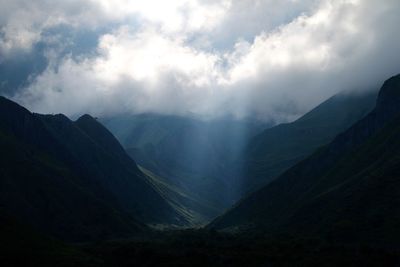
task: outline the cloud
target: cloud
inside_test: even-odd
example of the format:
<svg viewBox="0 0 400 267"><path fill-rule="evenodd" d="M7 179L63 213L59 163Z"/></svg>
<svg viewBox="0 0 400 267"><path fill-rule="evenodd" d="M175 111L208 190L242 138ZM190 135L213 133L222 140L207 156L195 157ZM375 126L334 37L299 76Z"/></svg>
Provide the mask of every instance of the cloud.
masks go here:
<svg viewBox="0 0 400 267"><path fill-rule="evenodd" d="M212 28L224 16L224 12L230 7L230 0L224 0L216 3L212 1L186 0L177 0L165 1L153 0L141 1L119 0L112 1L106 0L66 0L62 1L42 0L33 1L25 0L0 0L0 55L4 56L15 50L29 51L35 43L40 42L43 31L61 25L67 25L74 28L85 28L94 30L103 27L109 27L113 25L125 24L137 27L145 27L150 24L158 27L164 32L185 34Z"/></svg>
<svg viewBox="0 0 400 267"><path fill-rule="evenodd" d="M55 1L63 4L53 6L46 21L39 15L27 20L40 21L32 24L28 22L22 24L21 29L36 27L39 33L36 37L26 37L27 43L35 43L42 35L43 29L62 23L77 28L96 29L109 26L109 30L98 34L98 42L92 53L75 56L68 54L56 59L52 59L44 72L32 78L30 83L13 98L37 112L61 112L72 115L88 112L98 115L106 115L120 112L155 112L179 114L196 113L209 116L232 115L240 117L249 116L280 122L294 119L331 95L343 91L361 91L375 89L384 79L400 71L400 55L397 51L400 44L400 35L398 31L400 4L397 0L378 1L372 0L258 1L199 1L191 0L131 2L122 0L114 2L104 1L78 1L85 4L85 8L74 7L74 1ZM12 19L3 19L3 42L9 42L11 47L24 47L22 40L11 42L12 38L5 34L12 24ZM158 3L159 9L151 8ZM35 3L30 5L40 10Z"/></svg>
<svg viewBox="0 0 400 267"><path fill-rule="evenodd" d="M220 19L218 24L209 32L207 34L211 40L213 46L216 47L223 48L227 46L230 48L238 39L242 39L251 42L256 36L262 32L269 32L282 25L284 25L290 22L298 16L312 12L319 0L304 0L300 1L288 0L283 0L279 1L273 0L242 0L240 1L232 1L229 9L225 12L225 16Z"/></svg>
<svg viewBox="0 0 400 267"><path fill-rule="evenodd" d="M4 57L13 52L26 52L31 50L34 44L40 41L42 32L46 29L63 24L73 25L77 27L85 26L93 26L100 19L93 14L100 14L95 11L95 5L91 4L91 1L82 1L74 0L62 1L40 0L36 1L16 0L11 1L5 0L1 0L0 3L0 56Z"/></svg>
<svg viewBox="0 0 400 267"><path fill-rule="evenodd" d="M196 107L197 98L204 96L218 77L217 66L219 58L215 55L193 49L185 45L183 41L178 39L171 39L151 30L138 33L131 33L125 26L110 34L106 34L101 37L96 56L91 58L81 58L77 60L69 56L64 58L61 63L50 64L46 71L36 78L17 98L25 104L40 112L51 112L55 110L69 114L88 111L98 114L105 114L116 111L133 111L138 112L151 111L177 113L181 113L188 110L191 106Z"/></svg>

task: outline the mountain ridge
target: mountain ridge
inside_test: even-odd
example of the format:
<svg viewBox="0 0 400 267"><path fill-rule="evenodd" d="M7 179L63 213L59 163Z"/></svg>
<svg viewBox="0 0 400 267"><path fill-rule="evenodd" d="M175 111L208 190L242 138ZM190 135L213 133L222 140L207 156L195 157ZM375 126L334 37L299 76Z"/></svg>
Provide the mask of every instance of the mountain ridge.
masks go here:
<svg viewBox="0 0 400 267"><path fill-rule="evenodd" d="M144 223L178 224L185 223L185 217L168 204L149 183L146 176L139 170L135 162L130 158L111 134L93 118L87 115L74 122L63 115L45 115L35 114L8 99L0 97L0 146L2 150L0 165L0 203L6 211L22 221L31 220L33 227L62 239L75 240L82 240L133 235L148 230Z"/></svg>
<svg viewBox="0 0 400 267"><path fill-rule="evenodd" d="M225 229L253 229L272 233L313 234L348 240L353 237L353 241L362 240L362 233L366 231L382 231L381 240L395 233L392 224L397 222L399 218L397 212L387 213L377 208L371 201L378 203L387 209L393 209L395 204L389 204L388 199L397 204L398 198L389 199L385 195L393 196L393 190L399 190L396 180L390 180L393 175L400 175L398 168L400 166L398 145L400 105L398 94L400 90L400 74L391 78L384 83L378 97L376 108L365 117L346 131L339 135L328 145L320 149L305 160L291 168L270 184L244 199L233 208L210 224L208 228ZM367 223L386 216L389 225L384 223L374 225ZM384 189L374 191L370 184L374 184ZM358 213L355 207L363 207ZM381 151L391 151L386 154ZM391 99L387 103L384 99ZM372 177L369 173L375 173Z"/></svg>
<svg viewBox="0 0 400 267"><path fill-rule="evenodd" d="M377 92L373 91L362 95L354 94L338 94L331 97L320 104L293 122L281 124L267 129L251 139L245 150L242 161L242 170L240 170L243 190L243 196L269 183L286 170L311 154L320 147L329 143L336 135L350 127L354 123L366 115L373 109L376 101Z"/></svg>

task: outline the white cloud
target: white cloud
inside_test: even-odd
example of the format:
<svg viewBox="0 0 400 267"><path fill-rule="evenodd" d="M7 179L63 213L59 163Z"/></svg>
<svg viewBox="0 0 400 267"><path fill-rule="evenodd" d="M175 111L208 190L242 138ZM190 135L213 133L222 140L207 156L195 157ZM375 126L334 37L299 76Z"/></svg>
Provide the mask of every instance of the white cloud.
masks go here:
<svg viewBox="0 0 400 267"><path fill-rule="evenodd" d="M138 27L146 27L150 25L159 27L161 31L173 34L187 34L202 30L208 30L214 27L224 16L230 5L230 0L224 0L217 3L194 0L173 0L169 1L151 0L141 1L119 0L56 0L38 0L33 2L29 0L0 0L0 55L5 56L12 51L16 50L29 51L34 43L38 42L44 30L60 25L66 25L77 28L84 28L95 29L101 27L106 27L112 24L133 24Z"/></svg>
<svg viewBox="0 0 400 267"><path fill-rule="evenodd" d="M74 59L67 57L59 64L50 64L49 68L36 79L18 98L27 105L40 112L51 112L55 110L69 114L89 110L96 113L113 112L117 107L139 111L179 112L184 112L191 108L196 109L196 97L202 97L210 91L212 86L218 78L218 56L188 47L182 40L169 38L151 29L140 33L130 32L128 28L123 27L111 34L103 35L100 39L97 56L93 58ZM120 101L125 102L125 107L121 105Z"/></svg>
<svg viewBox="0 0 400 267"><path fill-rule="evenodd" d="M217 63L218 57L209 53L198 51L186 45L183 40L169 38L151 29L147 31L136 33L131 33L128 28L124 27L111 34L104 35L100 40L99 51L102 56L94 61L94 70L104 79L111 81L117 80L122 76L128 77L137 81L145 81L149 83L156 83L165 72L173 72L186 77L189 81L189 85L198 86L209 85L212 78L212 73Z"/></svg>
<svg viewBox="0 0 400 267"><path fill-rule="evenodd" d="M256 1L197 1L193 0L159 1L87 1L86 9L57 16L58 20L80 27L97 27L101 24L115 25L111 31L100 36L96 54L75 58L68 56L59 62L52 64L15 98L35 111L46 112L63 112L70 115L88 112L98 115L126 111L138 112L149 111L185 114L189 111L207 115L233 114L239 116L253 116L280 121L291 120L333 94L343 90L366 89L377 87L385 78L400 71L400 54L396 52L400 44L400 35L398 31L400 4L397 0L354 0L274 1L270 0ZM47 22L42 25L55 25L54 18ZM11 24L7 21L5 30ZM157 4L159 8L151 8Z"/></svg>
<svg viewBox="0 0 400 267"><path fill-rule="evenodd" d="M50 28L58 25L65 24L76 26L76 27L93 25L94 21L99 19L94 16L99 13L94 11L95 6L91 5L90 1L84 1L74 0L62 1L40 0L34 2L25 0L14 0L10 1L4 0L0 0L0 56L5 56L9 53L17 50L28 51L32 48L32 45L36 43L41 39L41 35L44 29Z"/></svg>
<svg viewBox="0 0 400 267"><path fill-rule="evenodd" d="M231 4L231 0L224 0L216 2L212 1L186 0L177 0L165 1L153 0L141 1L119 0L114 1L104 0L94 1L99 4L106 14L116 20L122 17L128 17L133 15L137 15L145 22L149 22L159 24L161 29L166 32L188 32L211 29L214 26L222 19Z"/></svg>

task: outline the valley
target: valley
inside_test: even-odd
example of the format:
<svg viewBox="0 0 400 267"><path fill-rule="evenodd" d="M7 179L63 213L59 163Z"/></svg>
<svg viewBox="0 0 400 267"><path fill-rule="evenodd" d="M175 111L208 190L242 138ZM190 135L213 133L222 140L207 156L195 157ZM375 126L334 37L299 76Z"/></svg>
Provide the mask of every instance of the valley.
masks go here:
<svg viewBox="0 0 400 267"><path fill-rule="evenodd" d="M400 0L143 0L0 0L0 267L400 267Z"/></svg>
<svg viewBox="0 0 400 267"><path fill-rule="evenodd" d="M42 115L34 113L5 98L0 98L0 141L1 155L0 204L2 232L3 253L0 260L5 263L16 263L19 254L28 257L32 265L51 266L57 262L64 266L291 266L326 266L349 265L378 266L382 263L395 266L400 260L398 227L399 223L399 158L400 74L387 80L378 92L360 95L335 95L293 122L274 126L267 123L229 120L205 121L192 118L147 114L98 119L85 115L74 121L63 115Z"/></svg>

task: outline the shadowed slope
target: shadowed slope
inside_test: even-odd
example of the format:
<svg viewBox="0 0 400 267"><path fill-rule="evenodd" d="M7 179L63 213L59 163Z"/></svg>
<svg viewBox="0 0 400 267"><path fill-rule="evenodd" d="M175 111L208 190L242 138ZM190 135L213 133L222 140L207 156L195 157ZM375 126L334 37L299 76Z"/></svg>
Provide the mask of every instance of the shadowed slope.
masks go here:
<svg viewBox="0 0 400 267"><path fill-rule="evenodd" d="M239 203L224 215L214 221L210 226L218 229L231 228L245 228L276 233L284 232L299 235L315 235L356 242L356 241L393 243L400 238L396 229L400 222L399 198L400 186L398 179L400 175L400 117L400 93L400 75L392 78L385 82L379 94L376 107L370 114L343 133L337 136L332 143L318 151L283 174L274 182L251 195Z"/></svg>
<svg viewBox="0 0 400 267"><path fill-rule="evenodd" d="M35 115L13 102L1 97L0 102L0 145L1 149L0 174L0 204L6 211L22 221L29 221L35 228L63 239L74 240L100 239L131 235L146 230L145 226L136 220L152 223L185 223L185 219L159 195L147 181L144 175L137 167L134 161L127 156L116 140L108 131L87 115L75 123L62 115Z"/></svg>
<svg viewBox="0 0 400 267"><path fill-rule="evenodd" d="M242 176L243 183L242 188L244 194L260 188L261 186L266 185L281 174L286 170L308 156L321 146L327 144L339 133L347 129L354 123L370 112L374 107L376 100L376 93L369 93L365 95L347 95L343 94L335 95L292 123L283 124L267 129L260 134L253 138L247 147L243 157L244 162L238 165L243 165Z"/></svg>

